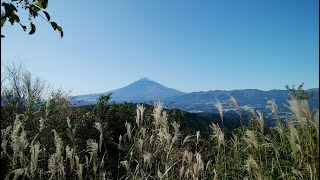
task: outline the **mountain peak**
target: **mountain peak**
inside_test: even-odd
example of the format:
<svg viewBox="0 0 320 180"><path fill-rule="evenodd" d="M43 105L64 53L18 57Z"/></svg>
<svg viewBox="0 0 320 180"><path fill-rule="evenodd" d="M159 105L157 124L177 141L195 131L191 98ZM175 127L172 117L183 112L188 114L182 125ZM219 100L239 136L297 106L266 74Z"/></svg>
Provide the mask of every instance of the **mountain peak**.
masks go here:
<svg viewBox="0 0 320 180"><path fill-rule="evenodd" d="M152 100L163 100L169 97L178 96L186 93L161 85L157 82L150 79L146 77L143 77L138 80L122 88L118 89L112 91L114 100L141 101L141 100L145 101Z"/></svg>
<svg viewBox="0 0 320 180"><path fill-rule="evenodd" d="M157 82L147 77L143 77L138 80L134 82L148 82L157 83Z"/></svg>
<svg viewBox="0 0 320 180"><path fill-rule="evenodd" d="M143 77L138 80L139 81L145 81L143 80L148 81L154 81L147 77Z"/></svg>

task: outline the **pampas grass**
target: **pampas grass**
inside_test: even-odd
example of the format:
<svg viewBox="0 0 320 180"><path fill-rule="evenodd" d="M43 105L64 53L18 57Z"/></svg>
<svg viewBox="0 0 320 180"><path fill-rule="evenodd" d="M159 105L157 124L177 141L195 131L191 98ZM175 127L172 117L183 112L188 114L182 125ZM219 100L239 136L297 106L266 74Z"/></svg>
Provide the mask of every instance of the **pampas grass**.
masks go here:
<svg viewBox="0 0 320 180"><path fill-rule="evenodd" d="M242 126L231 133L233 137L228 137L224 131L225 127L214 123L210 124L211 133L208 139L205 132L196 131L191 133L184 133L179 129L184 126L173 120L171 121L161 102L155 103L150 117L144 105L138 104L136 108L136 117L122 125L123 131L116 139L105 135L105 123L101 120L92 122L92 129L98 131L95 136L75 141L68 139L80 137L75 130L79 122L67 117L61 118L65 129L72 130L72 136L68 136L59 129L48 129L53 111L48 116L50 109L49 102L41 117L34 117L34 122L40 123L35 128L37 132L32 135L25 129L26 115L17 115L12 125L1 130L1 158L7 162L6 179L113 179L300 179L319 179L319 111L312 114L306 101L292 98L288 102L287 106L291 116L281 120L275 101L269 99L267 108L272 114L276 120L276 126L267 131L269 127L265 125L266 116L260 111L256 111L250 106L245 107L253 120L249 126ZM109 162L109 146L115 146L117 152L111 155L116 156L116 161ZM220 118L224 121L222 105L218 100L215 105L219 112ZM234 98L230 96L230 102L240 115L240 108ZM112 168L116 168L117 177L111 176ZM85 142L81 149L78 142ZM55 146L48 146L51 142Z"/></svg>
<svg viewBox="0 0 320 180"><path fill-rule="evenodd" d="M221 120L223 123L223 109L222 105L218 99L216 99L217 102L213 105L217 108L220 115Z"/></svg>

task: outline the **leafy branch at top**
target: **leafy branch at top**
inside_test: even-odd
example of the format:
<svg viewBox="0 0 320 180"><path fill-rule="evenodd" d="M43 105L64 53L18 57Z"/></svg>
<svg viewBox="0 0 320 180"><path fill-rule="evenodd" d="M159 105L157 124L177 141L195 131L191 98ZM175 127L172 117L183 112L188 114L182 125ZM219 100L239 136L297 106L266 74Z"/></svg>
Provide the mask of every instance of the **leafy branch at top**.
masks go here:
<svg viewBox="0 0 320 180"><path fill-rule="evenodd" d="M19 16L16 14L18 11L17 7L28 12L28 18L30 22L30 29L29 33L30 35L34 34L36 30L36 25L31 21L34 19L38 17L39 16L46 20L52 27L54 30L58 30L60 34L61 38L62 38L64 34L61 26L60 26L55 22L51 21L51 19L49 13L45 10L48 6L48 0L31 0L33 1L25 0L11 0L11 2L2 2L1 7L1 29L8 20L11 25L13 25L17 22L22 28L25 32L28 28L23 24L21 22ZM1 34L2 39L5 36Z"/></svg>

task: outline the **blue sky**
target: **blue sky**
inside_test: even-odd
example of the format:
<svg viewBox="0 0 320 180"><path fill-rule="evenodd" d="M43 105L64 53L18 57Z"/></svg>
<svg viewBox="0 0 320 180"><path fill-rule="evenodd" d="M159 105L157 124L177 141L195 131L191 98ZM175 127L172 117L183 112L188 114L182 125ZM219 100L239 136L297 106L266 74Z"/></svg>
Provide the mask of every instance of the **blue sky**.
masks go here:
<svg viewBox="0 0 320 180"><path fill-rule="evenodd" d="M5 24L1 32L7 37L1 40L1 66L12 61L21 61L29 71L50 83L55 88L61 88L66 91L71 90L73 95L104 92L124 86L142 77L147 77L167 86L186 92L221 89L225 90L254 88L263 90L278 89L284 89L285 85L305 83L305 88L319 87L319 0L299 0L231 0L222 1L214 0L164 0L152 1L148 0L122 1L111 0L101 1L72 1L50 0L48 10L53 21L58 22L63 28L65 36L61 39L43 19L36 20L37 32L31 36L22 31L21 26Z"/></svg>

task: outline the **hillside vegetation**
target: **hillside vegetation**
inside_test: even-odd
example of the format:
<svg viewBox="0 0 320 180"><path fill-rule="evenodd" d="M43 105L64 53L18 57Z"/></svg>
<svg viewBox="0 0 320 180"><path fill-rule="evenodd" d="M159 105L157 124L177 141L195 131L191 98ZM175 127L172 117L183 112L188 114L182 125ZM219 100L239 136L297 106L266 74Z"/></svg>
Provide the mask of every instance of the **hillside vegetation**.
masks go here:
<svg viewBox="0 0 320 180"><path fill-rule="evenodd" d="M101 96L97 105L82 107L70 107L66 94L60 91L53 92L48 100L43 101L40 96L29 73L23 75L22 81L15 81L17 86L2 91L1 116L1 179L262 179L319 179L319 112L310 109L306 99L298 93L292 95L287 102L287 109L291 116L282 120L278 115L278 111L275 101L269 100L267 106L276 122L274 127L265 126L266 114L254 110L248 106L247 111L250 115L245 117L238 111L238 118L233 119L234 123L239 123L239 127L234 129L229 127L232 123L232 119L225 118L225 113L219 100L215 105L219 112L219 122L213 122L205 128L209 134L198 131L193 124L187 123L185 114L176 110L164 110L161 102L157 103L152 107L139 104L135 107L131 104L126 103L118 104L108 104L110 96ZM235 109L239 109L236 99L231 96L229 101Z"/></svg>

